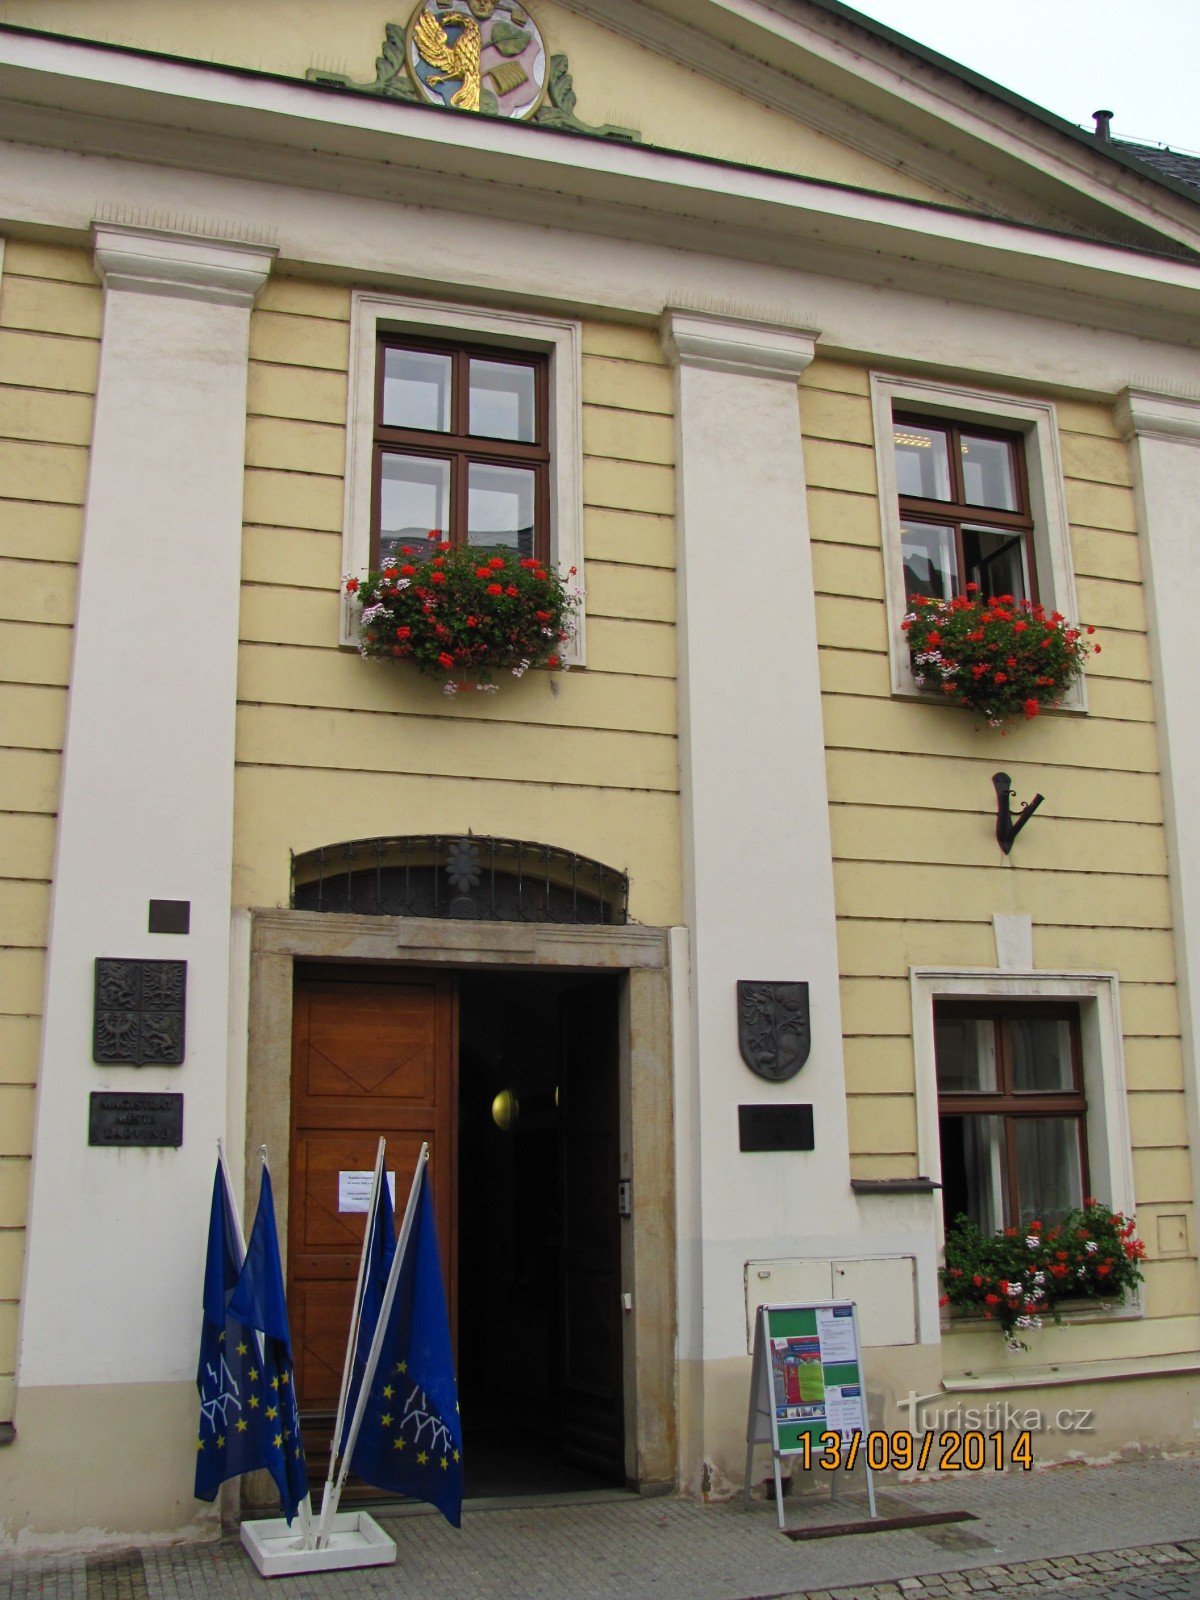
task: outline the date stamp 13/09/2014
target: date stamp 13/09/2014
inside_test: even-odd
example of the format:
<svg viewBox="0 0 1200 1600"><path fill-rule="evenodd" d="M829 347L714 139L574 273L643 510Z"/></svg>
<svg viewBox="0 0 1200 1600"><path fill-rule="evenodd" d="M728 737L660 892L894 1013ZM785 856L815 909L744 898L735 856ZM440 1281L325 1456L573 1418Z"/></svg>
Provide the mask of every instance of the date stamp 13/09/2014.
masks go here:
<svg viewBox="0 0 1200 1600"><path fill-rule="evenodd" d="M881 1431L841 1433L834 1431L803 1435L796 1448L788 1451L804 1470L839 1471L866 1464L874 1473L887 1470L947 1473L959 1471L976 1472L1014 1468L1027 1472L1033 1469L1033 1434L1024 1430L1011 1439L1002 1432L950 1430L938 1432Z"/></svg>

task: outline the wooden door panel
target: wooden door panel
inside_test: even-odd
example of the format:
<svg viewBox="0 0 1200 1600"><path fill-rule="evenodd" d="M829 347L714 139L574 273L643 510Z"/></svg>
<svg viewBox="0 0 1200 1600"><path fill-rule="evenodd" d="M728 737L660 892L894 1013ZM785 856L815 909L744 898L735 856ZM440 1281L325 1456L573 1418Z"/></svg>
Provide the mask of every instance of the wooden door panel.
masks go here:
<svg viewBox="0 0 1200 1600"><path fill-rule="evenodd" d="M334 1099L343 1104L346 1100L369 1099L376 1108L384 1101L415 1108L431 1107L437 1101L438 1043L437 985L431 983L415 984L314 986L310 996L310 1017L303 1063L302 1093L307 1100Z"/></svg>
<svg viewBox="0 0 1200 1600"><path fill-rule="evenodd" d="M373 1169L379 1136L387 1140L386 1167L396 1174L396 1205L403 1211L422 1141L430 1144L430 1173L452 1324L456 1300L457 1058L455 991L451 977L394 979L373 969L349 969L344 976L298 974L294 1003L288 1261L288 1282L299 1391L306 1415L335 1409L366 1216L339 1209L339 1173Z"/></svg>
<svg viewBox="0 0 1200 1600"><path fill-rule="evenodd" d="M564 996L561 1015L564 1070L561 1101L563 1144L561 1407L562 1445L567 1460L612 1478L624 1479L623 1350L624 1329L621 1306L620 1225L617 1203L619 1163L618 1041L616 999L611 983L599 982Z"/></svg>
<svg viewBox="0 0 1200 1600"><path fill-rule="evenodd" d="M370 1170L374 1167L378 1135L364 1132L296 1130L293 1164L300 1181L294 1203L303 1207L293 1234L297 1272L310 1276L330 1254L351 1254L356 1273L366 1221L365 1213L339 1210L339 1173ZM387 1138L386 1168L396 1175L397 1203L403 1208L422 1141L421 1133L393 1131Z"/></svg>
<svg viewBox="0 0 1200 1600"><path fill-rule="evenodd" d="M289 1300L289 1313L297 1370L302 1376L299 1389L305 1411L332 1411L336 1409L342 1375L355 1279L338 1281L296 1282Z"/></svg>

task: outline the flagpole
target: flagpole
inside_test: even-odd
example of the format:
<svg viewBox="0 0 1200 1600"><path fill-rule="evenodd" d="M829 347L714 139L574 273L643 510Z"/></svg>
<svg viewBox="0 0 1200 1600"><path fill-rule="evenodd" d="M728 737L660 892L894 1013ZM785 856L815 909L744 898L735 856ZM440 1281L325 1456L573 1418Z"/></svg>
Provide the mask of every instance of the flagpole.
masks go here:
<svg viewBox="0 0 1200 1600"><path fill-rule="evenodd" d="M403 1220L358 1394L355 1408L333 1493L330 1515L335 1515L354 1450L388 1325L399 1277L413 1224L421 1181L429 1158L428 1142L423 1142L421 1147ZM325 1508L323 1503L322 1520Z"/></svg>
<svg viewBox="0 0 1200 1600"><path fill-rule="evenodd" d="M365 1228L358 1276L346 1349L343 1374L330 1450L328 1469L317 1530L317 1547L327 1535L332 1505L332 1493L338 1456L338 1442L341 1438L347 1397L360 1324L363 1292L372 1238L372 1229L377 1220L376 1210L380 1181L386 1181L383 1174L386 1140L381 1136L378 1141L377 1154L370 1195L367 1224Z"/></svg>
<svg viewBox="0 0 1200 1600"><path fill-rule="evenodd" d="M302 1538L301 1549L310 1551L314 1546L313 1524L310 1493L306 1493L297 1509L301 1528ZM260 1144L259 1151L262 1167L269 1172L269 1167L266 1144ZM293 1400L298 1424L299 1414L299 1398L295 1386L294 1369L292 1374ZM242 1251L244 1257L245 1248L243 1244ZM260 1336L260 1350L263 1342Z"/></svg>

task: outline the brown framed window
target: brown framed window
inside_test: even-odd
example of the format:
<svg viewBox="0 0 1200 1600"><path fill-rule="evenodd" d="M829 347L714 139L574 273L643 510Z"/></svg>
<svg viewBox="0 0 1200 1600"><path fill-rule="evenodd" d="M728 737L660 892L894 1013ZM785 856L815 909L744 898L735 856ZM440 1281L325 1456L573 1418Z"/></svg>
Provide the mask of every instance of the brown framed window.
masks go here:
<svg viewBox="0 0 1200 1600"><path fill-rule="evenodd" d="M1067 1003L946 1001L935 1002L934 1021L944 1212L947 1226L961 1213L971 1217L985 1233L1038 1220L1055 1223L1088 1194L1086 1115L1079 1022L1077 1009Z"/></svg>
<svg viewBox="0 0 1200 1600"><path fill-rule="evenodd" d="M408 545L419 557L428 553L428 531L436 529L453 544L515 551L524 557L550 558L550 479L548 358L498 347L460 345L384 335L378 340L375 400L371 566L376 567Z"/></svg>
<svg viewBox="0 0 1200 1600"><path fill-rule="evenodd" d="M1032 518L1022 435L896 412L893 427L906 596L919 594L945 600L965 592L969 583L977 585L983 596L1010 594L1016 599L1037 600Z"/></svg>

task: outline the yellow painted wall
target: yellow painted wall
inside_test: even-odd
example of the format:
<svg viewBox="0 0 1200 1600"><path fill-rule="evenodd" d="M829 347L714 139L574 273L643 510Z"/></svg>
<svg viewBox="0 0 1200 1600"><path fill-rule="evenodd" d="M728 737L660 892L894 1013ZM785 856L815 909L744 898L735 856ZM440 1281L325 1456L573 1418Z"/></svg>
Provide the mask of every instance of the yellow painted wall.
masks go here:
<svg viewBox="0 0 1200 1600"><path fill-rule="evenodd" d="M101 323L101 292L86 251L7 241L0 278L0 1420L11 1416L17 1320L23 1252L61 750L76 598L76 576Z"/></svg>
<svg viewBox="0 0 1200 1600"><path fill-rule="evenodd" d="M867 370L819 359L804 374L801 399L816 586L835 870L852 1160L856 1176L915 1176L918 1160L909 966L995 967L993 912L1031 914L1035 964L1042 968L1119 971L1139 1230L1149 1249L1145 1300L1150 1318L1193 1318L1200 1312L1165 847L1139 553L1128 455L1105 406L1059 402L1058 415L1081 620L1096 625L1103 652L1088 669L1089 715L1045 716L1000 736L960 709L891 698L881 536ZM1041 790L1047 799L1006 861L995 846L993 772L1009 771L1021 802ZM1158 1217L1188 1216L1189 1256L1169 1259L1160 1246ZM1115 1334L1113 1353L1139 1334Z"/></svg>
<svg viewBox="0 0 1200 1600"><path fill-rule="evenodd" d="M252 319L240 659L234 901L242 906L287 904L290 854L359 837L465 830L542 841L576 851L631 874L630 916L644 924L672 924L681 918L675 680L672 383L651 332L596 325L584 326L585 565L587 669L504 681L496 695L464 694L451 700L410 666L363 660L337 645L350 297L346 288L280 279L270 282Z"/></svg>
<svg viewBox="0 0 1200 1600"><path fill-rule="evenodd" d="M946 200L945 192L841 143L783 112L775 110L545 0L530 5L553 53L567 53L578 101L576 114L593 124L610 122L637 128L649 144L921 199ZM372 82L386 22L407 23L418 0L404 0L392 9L364 0L308 0L248 5L239 0L93 0L0 0L0 21L78 37L301 78L310 67L347 74L356 82ZM799 116L803 116L803 86L795 95Z"/></svg>

